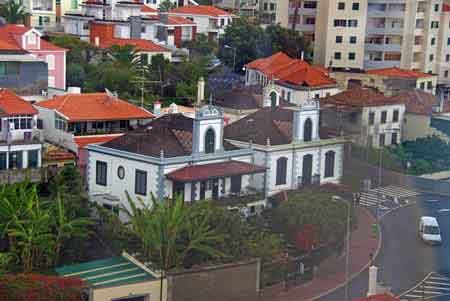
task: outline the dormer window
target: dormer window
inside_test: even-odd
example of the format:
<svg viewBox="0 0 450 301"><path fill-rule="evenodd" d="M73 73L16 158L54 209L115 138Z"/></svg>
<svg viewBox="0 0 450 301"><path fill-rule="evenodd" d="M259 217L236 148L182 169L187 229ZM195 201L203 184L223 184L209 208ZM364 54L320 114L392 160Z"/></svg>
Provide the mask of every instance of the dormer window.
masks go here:
<svg viewBox="0 0 450 301"><path fill-rule="evenodd" d="M207 130L205 136L205 153L214 153L215 149L215 134L214 130L210 128L210 129Z"/></svg>
<svg viewBox="0 0 450 301"><path fill-rule="evenodd" d="M27 38L28 44L34 44L32 45L36 44L36 35L33 33L32 33L28 35Z"/></svg>

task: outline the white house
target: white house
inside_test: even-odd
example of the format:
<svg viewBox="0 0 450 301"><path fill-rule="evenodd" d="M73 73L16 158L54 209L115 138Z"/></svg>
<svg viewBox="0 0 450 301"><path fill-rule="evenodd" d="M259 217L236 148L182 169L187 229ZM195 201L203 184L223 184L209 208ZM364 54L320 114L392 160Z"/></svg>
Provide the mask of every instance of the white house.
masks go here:
<svg viewBox="0 0 450 301"><path fill-rule="evenodd" d="M281 52L279 52L269 57L258 59L249 63L245 67L246 71L245 82L247 86L260 85L264 87L271 84L275 86L281 97L283 99L291 103L300 105L312 98L320 98L339 93L340 91L335 80L329 77L326 69L316 66L311 65L302 60L293 59ZM269 97L273 98L277 96L273 94Z"/></svg>
<svg viewBox="0 0 450 301"><path fill-rule="evenodd" d="M298 189L304 185L330 183L339 183L343 173L344 141L341 137L328 137L319 130L319 103L315 100L307 101L300 106L282 107L276 105L271 107L271 101L267 98L264 108L229 125L225 129L225 140L239 147L250 147L255 150L254 163L266 167L267 171L265 175L257 175L255 182L261 186L257 188L265 188L268 195L284 190Z"/></svg>
<svg viewBox="0 0 450 301"><path fill-rule="evenodd" d="M208 36L210 40L217 40L219 36L225 33L225 29L232 21L233 15L225 11L213 6L207 5L189 5L187 6L180 6L168 12L170 16L174 16L183 17L192 21L197 25L197 33L204 34Z"/></svg>
<svg viewBox="0 0 450 301"><path fill-rule="evenodd" d="M222 111L216 107L208 105L196 110L194 119L180 114L167 114L156 119L149 124L104 144L88 146L88 187L91 200L106 206L127 205L126 198L127 191L135 200L138 196L148 203L151 193L159 199L180 195L188 202L204 199L218 199L255 193L255 174L265 174L265 167L254 164L254 151L250 148L238 148L223 140L223 132L224 124Z"/></svg>
<svg viewBox="0 0 450 301"><path fill-rule="evenodd" d="M36 136L37 118L37 110L29 103L10 90L4 88L0 90L0 172L5 170L14 169L33 169L41 167L42 155L42 144Z"/></svg>
<svg viewBox="0 0 450 301"><path fill-rule="evenodd" d="M401 143L403 135L403 125L405 110L405 106L404 101L395 97L388 97L370 88L354 88L320 100L322 109L322 124L326 127L332 128L336 131L351 138L354 142L364 146L373 147L381 147Z"/></svg>

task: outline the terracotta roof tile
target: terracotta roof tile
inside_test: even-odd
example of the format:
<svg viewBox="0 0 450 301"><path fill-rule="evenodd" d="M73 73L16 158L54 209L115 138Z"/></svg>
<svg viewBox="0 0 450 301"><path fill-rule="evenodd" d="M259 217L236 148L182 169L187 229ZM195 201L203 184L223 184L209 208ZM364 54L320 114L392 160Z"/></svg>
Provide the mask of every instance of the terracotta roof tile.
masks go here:
<svg viewBox="0 0 450 301"><path fill-rule="evenodd" d="M79 148L83 148L88 145L91 144L100 144L108 142L119 137L123 135L124 134L115 134L117 135L112 135L92 136L85 136L75 137L73 141L77 144Z"/></svg>
<svg viewBox="0 0 450 301"><path fill-rule="evenodd" d="M144 4L143 6L142 4L141 11L141 12L146 13L152 13L157 14L158 12L158 10L152 8Z"/></svg>
<svg viewBox="0 0 450 301"><path fill-rule="evenodd" d="M401 103L404 103L406 108L406 112L411 113L426 115L431 115L433 112L433 107L439 106L439 98L429 93L425 92L421 90L414 90L410 91L402 92L390 98Z"/></svg>
<svg viewBox="0 0 450 301"><path fill-rule="evenodd" d="M181 6L177 8L170 10L169 13L172 14L172 13L177 14L200 15L205 15L213 17L228 16L232 16L231 14L225 11L210 5L191 5L187 6Z"/></svg>
<svg viewBox="0 0 450 301"><path fill-rule="evenodd" d="M33 29L30 27L23 26L11 24L7 24L0 27L0 50L24 50L16 38L26 33ZM41 50L66 50L66 49L58 47L40 38L41 44Z"/></svg>
<svg viewBox="0 0 450 301"><path fill-rule="evenodd" d="M408 78L422 78L434 76L432 74L402 69L394 67L390 68L376 69L368 70L367 73L370 74L385 76L391 77Z"/></svg>
<svg viewBox="0 0 450 301"><path fill-rule="evenodd" d="M131 45L135 46L136 50L138 50L148 52L170 52L170 50L155 43L149 40L139 39L121 39L117 38L109 39L103 38L105 39L100 39L100 42L99 47L105 49L110 47L114 45L124 46L127 45Z"/></svg>
<svg viewBox="0 0 450 301"><path fill-rule="evenodd" d="M323 68L311 65L304 61L291 58L282 52L279 52L267 58L258 59L246 65L246 68L255 69L265 74L269 79L296 85L312 87L331 85L336 85L336 81L331 78L325 73Z"/></svg>
<svg viewBox="0 0 450 301"><path fill-rule="evenodd" d="M174 171L166 175L167 178L174 181L185 182L207 180L207 179L216 178L235 176L247 174L251 174L260 173L264 172L267 168L244 162L236 161L226 161L222 162L208 164L196 165L187 166L180 169Z"/></svg>
<svg viewBox="0 0 450 301"><path fill-rule="evenodd" d="M9 116L16 115L34 115L39 112L28 102L17 95L12 91L8 89L4 88L0 90L0 114Z"/></svg>
<svg viewBox="0 0 450 301"><path fill-rule="evenodd" d="M71 121L107 120L119 120L142 119L154 118L154 115L147 111L123 100L109 96L107 93L85 93L83 94L68 94L60 96L57 96L52 99L36 103L36 105L45 108L55 110L67 117Z"/></svg>
<svg viewBox="0 0 450 301"><path fill-rule="evenodd" d="M196 25L196 23L190 20L183 17L177 16L170 16L169 15L168 20L169 25Z"/></svg>
<svg viewBox="0 0 450 301"><path fill-rule="evenodd" d="M332 108L336 109L351 108L360 109L364 107L378 106L394 104L398 104L403 103L398 100L385 96L381 93L374 90L370 88L353 88L334 95L321 99L320 103L322 108Z"/></svg>

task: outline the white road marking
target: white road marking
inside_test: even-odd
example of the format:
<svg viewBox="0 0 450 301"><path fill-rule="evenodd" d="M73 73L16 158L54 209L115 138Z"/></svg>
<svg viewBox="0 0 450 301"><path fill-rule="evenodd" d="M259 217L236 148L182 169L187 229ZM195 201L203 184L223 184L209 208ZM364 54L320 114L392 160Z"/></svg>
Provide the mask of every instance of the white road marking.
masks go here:
<svg viewBox="0 0 450 301"><path fill-rule="evenodd" d="M450 212L450 209L441 209L439 210L437 211L439 212Z"/></svg>
<svg viewBox="0 0 450 301"><path fill-rule="evenodd" d="M450 278L439 276L431 276L427 279L441 280L448 281L450 281Z"/></svg>
<svg viewBox="0 0 450 301"><path fill-rule="evenodd" d="M439 282L433 281L425 281L426 284L435 284L439 285L450 286L450 283Z"/></svg>
<svg viewBox="0 0 450 301"><path fill-rule="evenodd" d="M450 291L450 288L440 287L433 286L429 286L425 285L424 288L426 289L441 290L446 290Z"/></svg>
<svg viewBox="0 0 450 301"><path fill-rule="evenodd" d="M433 200L426 200L426 202L439 202L439 200L431 199Z"/></svg>

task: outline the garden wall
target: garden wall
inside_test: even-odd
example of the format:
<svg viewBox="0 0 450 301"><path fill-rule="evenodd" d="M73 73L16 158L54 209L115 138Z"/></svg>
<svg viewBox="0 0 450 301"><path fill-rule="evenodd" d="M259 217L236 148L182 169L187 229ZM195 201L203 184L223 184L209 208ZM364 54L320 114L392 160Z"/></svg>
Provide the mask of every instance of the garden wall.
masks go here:
<svg viewBox="0 0 450 301"><path fill-rule="evenodd" d="M167 301L255 301L258 299L260 278L260 260L252 260L244 262L191 269L187 271L176 272L168 274L168 292Z"/></svg>

